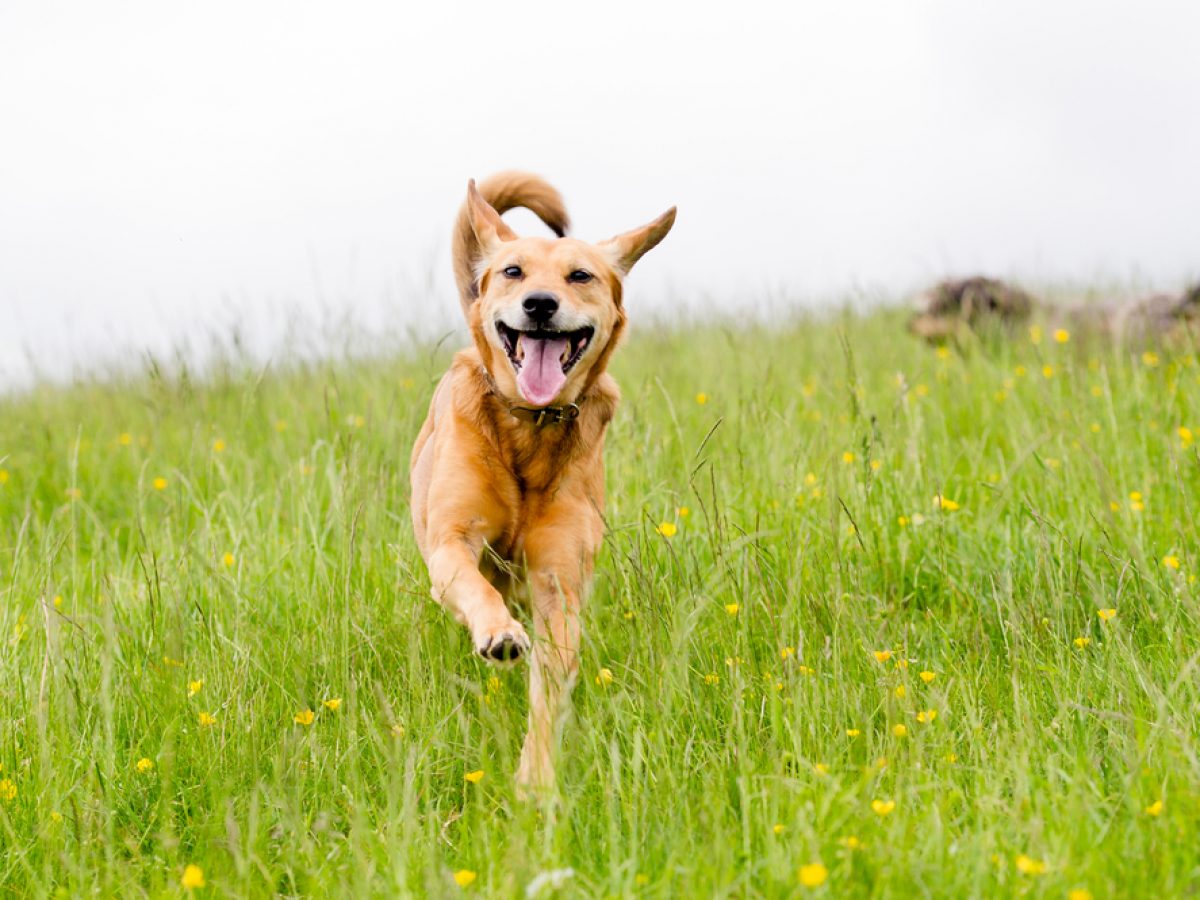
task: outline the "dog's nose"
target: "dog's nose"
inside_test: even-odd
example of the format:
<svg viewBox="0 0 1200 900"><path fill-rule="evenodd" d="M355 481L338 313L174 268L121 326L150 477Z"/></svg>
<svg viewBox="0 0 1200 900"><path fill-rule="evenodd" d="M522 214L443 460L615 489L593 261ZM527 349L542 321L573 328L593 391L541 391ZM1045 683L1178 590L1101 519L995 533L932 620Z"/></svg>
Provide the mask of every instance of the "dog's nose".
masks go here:
<svg viewBox="0 0 1200 900"><path fill-rule="evenodd" d="M523 305L524 310L530 319L539 324L543 324L549 321L556 312L559 306L559 301L555 295L545 292L539 292L531 294L524 298Z"/></svg>

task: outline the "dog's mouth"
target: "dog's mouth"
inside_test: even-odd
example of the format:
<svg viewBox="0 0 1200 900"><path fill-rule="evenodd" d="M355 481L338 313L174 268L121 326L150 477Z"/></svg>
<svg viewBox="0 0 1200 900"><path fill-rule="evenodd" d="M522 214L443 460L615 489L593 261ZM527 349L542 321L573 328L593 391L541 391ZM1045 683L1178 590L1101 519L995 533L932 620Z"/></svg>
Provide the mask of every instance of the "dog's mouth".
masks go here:
<svg viewBox="0 0 1200 900"><path fill-rule="evenodd" d="M594 334L594 328L588 327L568 332L535 330L531 331L518 331L497 320L497 331L507 356L517 376L517 384L523 398L535 406L546 406L555 399L565 383L568 374L583 356Z"/></svg>

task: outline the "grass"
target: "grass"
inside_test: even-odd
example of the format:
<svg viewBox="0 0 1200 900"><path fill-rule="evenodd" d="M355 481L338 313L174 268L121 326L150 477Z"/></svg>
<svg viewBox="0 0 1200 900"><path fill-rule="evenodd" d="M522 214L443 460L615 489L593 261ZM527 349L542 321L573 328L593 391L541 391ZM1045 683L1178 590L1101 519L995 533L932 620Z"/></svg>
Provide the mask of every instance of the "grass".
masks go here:
<svg viewBox="0 0 1200 900"><path fill-rule="evenodd" d="M86 382L0 399L0 885L6 894L135 896L183 893L185 866L199 866L209 895L521 896L539 874L561 869L559 896L1041 896L1184 895L1200 890L1200 595L1196 505L1200 484L1200 425L1200 368L1193 353L1146 355L1052 339L940 354L904 336L898 313L877 312L740 330L712 326L636 334L615 358L625 399L608 441L610 532L586 615L582 670L564 740L558 804L542 808L517 801L511 782L525 722L525 668L497 672L471 656L467 635L432 601L407 518L407 457L446 351L265 372L227 363L201 381L155 372L111 384Z"/></svg>

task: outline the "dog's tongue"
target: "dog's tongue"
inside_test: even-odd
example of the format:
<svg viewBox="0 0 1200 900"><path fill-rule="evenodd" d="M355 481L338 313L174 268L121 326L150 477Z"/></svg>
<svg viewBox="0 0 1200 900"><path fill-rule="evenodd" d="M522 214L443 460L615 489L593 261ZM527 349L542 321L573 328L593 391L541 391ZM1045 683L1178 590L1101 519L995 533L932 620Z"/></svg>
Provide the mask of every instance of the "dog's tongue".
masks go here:
<svg viewBox="0 0 1200 900"><path fill-rule="evenodd" d="M521 335L520 339L524 356L517 379L518 387L523 397L534 406L545 406L551 403L561 390L567 379L562 367L561 358L568 348L568 338L538 338Z"/></svg>

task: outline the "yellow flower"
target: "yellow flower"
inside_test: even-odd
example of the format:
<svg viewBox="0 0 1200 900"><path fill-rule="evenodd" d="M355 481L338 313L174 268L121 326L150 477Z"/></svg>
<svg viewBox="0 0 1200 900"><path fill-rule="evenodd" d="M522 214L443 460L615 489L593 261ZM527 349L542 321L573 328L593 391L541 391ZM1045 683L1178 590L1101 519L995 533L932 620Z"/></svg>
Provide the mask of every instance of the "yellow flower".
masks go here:
<svg viewBox="0 0 1200 900"><path fill-rule="evenodd" d="M155 764L151 759L143 757L137 761L136 766L137 771L142 774L146 774L154 770Z"/></svg>
<svg viewBox="0 0 1200 900"><path fill-rule="evenodd" d="M1060 344L1066 344L1070 339L1070 335L1069 331L1060 328L1055 330L1053 333L1054 341Z"/></svg>
<svg viewBox="0 0 1200 900"><path fill-rule="evenodd" d="M812 863L800 867L798 875L799 880L802 886L810 888L818 887L825 882L828 876L828 870L822 863Z"/></svg>
<svg viewBox="0 0 1200 900"><path fill-rule="evenodd" d="M9 778L0 779L0 800L7 802L14 800L18 793L16 784Z"/></svg>
<svg viewBox="0 0 1200 900"><path fill-rule="evenodd" d="M1159 799L1146 807L1144 811L1146 815L1153 817L1157 817L1161 815L1164 807L1164 801Z"/></svg>
<svg viewBox="0 0 1200 900"><path fill-rule="evenodd" d="M686 506L682 506L677 508L676 513L681 518L687 518L690 514L690 509Z"/></svg>
<svg viewBox="0 0 1200 900"><path fill-rule="evenodd" d="M342 703L342 698L330 698L323 701L323 706L332 711L337 711L340 707Z"/></svg>
<svg viewBox="0 0 1200 900"><path fill-rule="evenodd" d="M879 471L882 466L882 462L877 459L872 459L870 465L871 471Z"/></svg>
<svg viewBox="0 0 1200 900"><path fill-rule="evenodd" d="M934 507L946 511L954 512L960 509L960 504L941 495L934 496Z"/></svg>
<svg viewBox="0 0 1200 900"><path fill-rule="evenodd" d="M874 657L878 662L883 663L887 661L891 658L892 654L891 650L881 650L879 651L874 651Z"/></svg>
<svg viewBox="0 0 1200 900"><path fill-rule="evenodd" d="M895 688L895 696L900 699L903 699L906 695L906 689L905 685L901 684Z"/></svg>
<svg viewBox="0 0 1200 900"><path fill-rule="evenodd" d="M847 736L851 738L855 738L861 735L861 730L856 728L850 728L846 730Z"/></svg>
<svg viewBox="0 0 1200 900"><path fill-rule="evenodd" d="M801 664L797 666L797 672L803 676L809 677L815 674L815 669L805 665Z"/></svg>
<svg viewBox="0 0 1200 900"><path fill-rule="evenodd" d="M795 648L791 646L786 646L780 650L780 655L783 660L795 655Z"/></svg>
<svg viewBox="0 0 1200 900"><path fill-rule="evenodd" d="M133 436L127 432L122 432L118 437L118 443L122 446L130 446L133 442Z"/></svg>
<svg viewBox="0 0 1200 900"><path fill-rule="evenodd" d="M234 555L230 552L225 552L222 558L222 562L225 567L231 567L235 564L235 559Z"/></svg>
<svg viewBox="0 0 1200 900"><path fill-rule="evenodd" d="M1078 649L1083 649L1090 645L1090 638L1084 636L1076 637L1073 642Z"/></svg>
<svg viewBox="0 0 1200 900"><path fill-rule="evenodd" d="M1194 435L1191 429L1183 426L1181 426L1176 430L1183 448L1188 446L1194 441Z"/></svg>
<svg viewBox="0 0 1200 900"><path fill-rule="evenodd" d="M168 485L167 479L163 477L156 477L153 481L153 486L155 490L162 491L166 489Z"/></svg>
<svg viewBox="0 0 1200 900"><path fill-rule="evenodd" d="M715 685L720 683L720 676L715 673L709 673L704 676L704 683L707 685Z"/></svg>
<svg viewBox="0 0 1200 900"><path fill-rule="evenodd" d="M828 764L822 763L815 763L813 767L816 773L823 776L828 775L830 770Z"/></svg>
<svg viewBox="0 0 1200 900"><path fill-rule="evenodd" d="M705 392L700 392L695 395L695 402L699 405L705 405L708 401L708 396Z"/></svg>
<svg viewBox="0 0 1200 900"><path fill-rule="evenodd" d="M181 880L181 884L184 889L189 890L204 888L206 884L205 877L202 869L198 866L194 864L188 864L185 868Z"/></svg>
<svg viewBox="0 0 1200 900"><path fill-rule="evenodd" d="M1116 614L1118 610L1111 608L1097 610L1097 614L1102 621L1106 622L1113 618Z"/></svg>
<svg viewBox="0 0 1200 900"><path fill-rule="evenodd" d="M217 438L213 443L212 448L215 453L219 453L223 452L226 448L226 443L224 440Z"/></svg>
<svg viewBox="0 0 1200 900"><path fill-rule="evenodd" d="M731 616L736 615L739 611L739 604L735 603L729 603L724 606L725 611Z"/></svg>
<svg viewBox="0 0 1200 900"><path fill-rule="evenodd" d="M63 604L63 599L61 595L55 595L53 599L53 604L56 609L61 609Z"/></svg>
<svg viewBox="0 0 1200 900"><path fill-rule="evenodd" d="M920 678L924 683L928 684L934 681L936 677L936 672L926 670L919 673Z"/></svg>
<svg viewBox="0 0 1200 900"><path fill-rule="evenodd" d="M1152 351L1147 351L1142 354L1142 361L1145 366L1153 368L1158 366L1160 362L1158 354Z"/></svg>
<svg viewBox="0 0 1200 900"><path fill-rule="evenodd" d="M465 888L469 886L476 880L477 876L475 872L471 870L463 869L455 872L453 876L455 883L461 888Z"/></svg>
<svg viewBox="0 0 1200 900"><path fill-rule="evenodd" d="M893 735L898 738L903 738L907 736L908 732L907 726L902 723L898 723L893 726L892 731Z"/></svg>
<svg viewBox="0 0 1200 900"><path fill-rule="evenodd" d="M1067 900L1094 900L1093 895L1087 888L1074 888L1067 893Z"/></svg>
<svg viewBox="0 0 1200 900"><path fill-rule="evenodd" d="M189 681L188 685L187 694L189 698L197 694L204 686L204 679L196 679L198 680Z"/></svg>
<svg viewBox="0 0 1200 900"><path fill-rule="evenodd" d="M1044 378L1049 379L1054 377L1055 371L1054 366L1047 364L1042 367L1042 373Z"/></svg>
<svg viewBox="0 0 1200 900"><path fill-rule="evenodd" d="M638 886L645 886L649 884L650 880L649 876L642 873L635 874L635 884Z"/></svg>
<svg viewBox="0 0 1200 900"><path fill-rule="evenodd" d="M276 420L274 427L277 432L281 433L285 431L288 426L286 420Z"/></svg>
<svg viewBox="0 0 1200 900"><path fill-rule="evenodd" d="M888 800L874 799L871 804L872 811L878 816L884 817L890 814L894 809L896 804L894 800Z"/></svg>
<svg viewBox="0 0 1200 900"><path fill-rule="evenodd" d="M50 816L51 821L55 824L61 824L63 821L63 817L61 813L57 811L51 811Z"/></svg>
<svg viewBox="0 0 1200 900"><path fill-rule="evenodd" d="M1026 367L1022 365L1019 365L1014 368L1014 375L1019 378L1024 377L1027 373Z"/></svg>
<svg viewBox="0 0 1200 900"><path fill-rule="evenodd" d="M931 723L937 718L937 710L933 709L930 709L918 712L916 717L918 722L924 724Z"/></svg>
<svg viewBox="0 0 1200 900"><path fill-rule="evenodd" d="M951 351L945 345L936 347L935 353L936 357L942 360L949 359L951 356Z"/></svg>
<svg viewBox="0 0 1200 900"><path fill-rule="evenodd" d="M808 486L814 486L819 482L817 477L814 473L810 472L805 476L804 482Z"/></svg>
<svg viewBox="0 0 1200 900"><path fill-rule="evenodd" d="M1031 343L1035 344L1040 344L1043 336L1043 332L1040 326L1033 325L1029 329L1029 335Z"/></svg>
<svg viewBox="0 0 1200 900"><path fill-rule="evenodd" d="M4 469L0 469L0 485L6 484L8 481L10 476L8 471Z"/></svg>
<svg viewBox="0 0 1200 900"><path fill-rule="evenodd" d="M391 728L391 733L397 737L403 737L406 732L405 727L399 723L394 723Z"/></svg>
<svg viewBox="0 0 1200 900"><path fill-rule="evenodd" d="M608 668L601 668L596 676L594 680L596 685L605 686L613 683L614 679L612 671Z"/></svg>
<svg viewBox="0 0 1200 900"><path fill-rule="evenodd" d="M482 770L474 770L476 771L469 772L464 775L464 779L469 783L474 784L478 784L484 777L486 773Z"/></svg>
<svg viewBox="0 0 1200 900"><path fill-rule="evenodd" d="M905 528L909 525L910 521L907 516L902 515L898 517L897 522L900 528Z"/></svg>
<svg viewBox="0 0 1200 900"><path fill-rule="evenodd" d="M956 754L952 752L946 754L943 758L947 763L952 764L956 762L958 758Z"/></svg>
<svg viewBox="0 0 1200 900"><path fill-rule="evenodd" d="M1178 556L1172 555L1167 555L1162 558L1162 564L1167 567L1176 570L1180 569L1180 561Z"/></svg>
<svg viewBox="0 0 1200 900"><path fill-rule="evenodd" d="M216 724L216 718L207 712L200 712L198 716L198 722L201 727L210 727Z"/></svg>
<svg viewBox="0 0 1200 900"><path fill-rule="evenodd" d="M849 835L839 839L838 843L847 849L854 850L861 849L864 845L862 841L855 836Z"/></svg>
<svg viewBox="0 0 1200 900"><path fill-rule="evenodd" d="M842 461L847 464L855 462L856 457L854 453L849 451L845 451L842 455Z"/></svg>
<svg viewBox="0 0 1200 900"><path fill-rule="evenodd" d="M294 715L293 720L295 723L306 727L311 725L314 721L315 715L311 709L305 708Z"/></svg>
<svg viewBox="0 0 1200 900"><path fill-rule="evenodd" d="M1032 875L1042 875L1046 870L1046 864L1042 861L1034 859L1024 854L1019 854L1014 861L1017 869L1021 874Z"/></svg>
<svg viewBox="0 0 1200 900"><path fill-rule="evenodd" d="M784 833L786 829L786 826L782 824L775 824L773 827L774 834L779 835Z"/></svg>
<svg viewBox="0 0 1200 900"><path fill-rule="evenodd" d="M671 522L662 522L656 529L657 533L664 537L669 538L673 537L677 532L677 526Z"/></svg>

